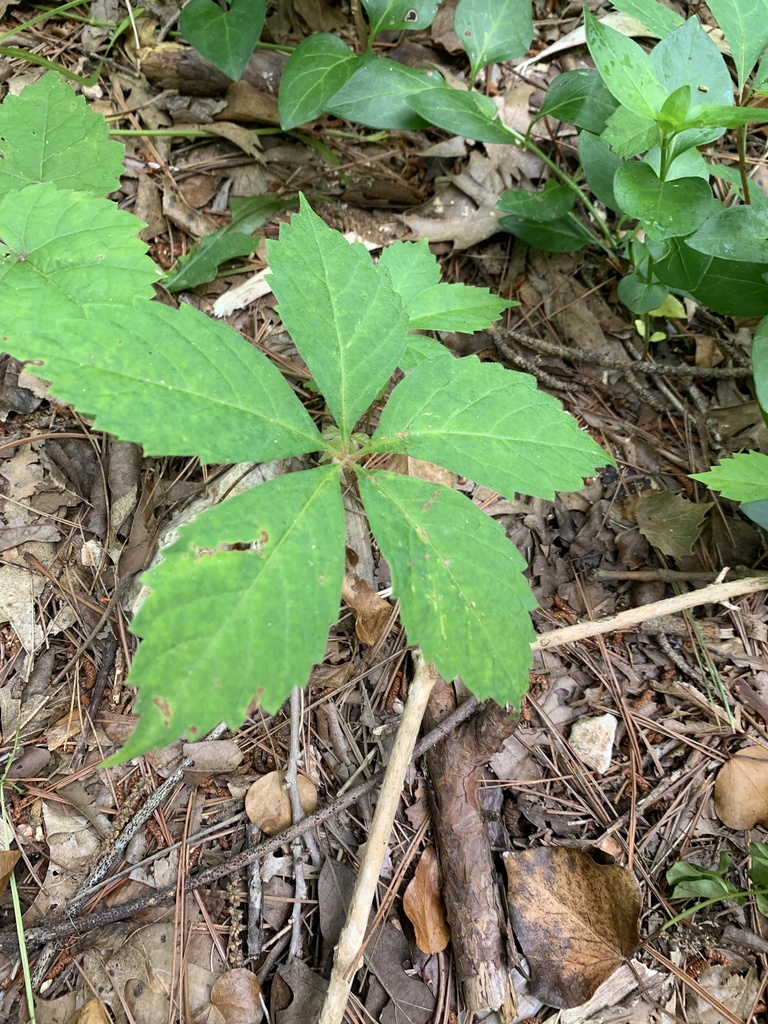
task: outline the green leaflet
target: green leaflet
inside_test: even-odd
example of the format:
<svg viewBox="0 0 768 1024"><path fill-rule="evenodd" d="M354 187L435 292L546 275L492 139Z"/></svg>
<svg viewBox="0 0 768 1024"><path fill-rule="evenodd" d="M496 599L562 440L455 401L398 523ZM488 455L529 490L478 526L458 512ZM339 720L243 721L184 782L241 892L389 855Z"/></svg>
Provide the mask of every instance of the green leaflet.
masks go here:
<svg viewBox="0 0 768 1024"><path fill-rule="evenodd" d="M476 76L479 70L493 62L510 60L523 54L528 50L533 36L532 9L529 0L459 0L454 19L454 28L470 59L472 77Z"/></svg>
<svg viewBox="0 0 768 1024"><path fill-rule="evenodd" d="M713 0L708 5L719 25L730 47L736 67L739 87L743 88L749 75L763 51L768 47L768 0Z"/></svg>
<svg viewBox="0 0 768 1024"><path fill-rule="evenodd" d="M105 199L96 198L86 193L59 189L51 183L28 186L0 198L0 222L2 233L0 245L0 322L18 332L41 325L44 329L58 319L79 316L81 307L90 302L132 303L137 300L147 301L153 297L152 283L159 279L159 271L146 255L146 245L135 236L141 222Z"/></svg>
<svg viewBox="0 0 768 1024"><path fill-rule="evenodd" d="M647 163L633 161L622 164L616 171L613 186L615 198L624 213L640 220L646 233L650 238L660 241L669 237L687 235L703 224L715 204L709 182L699 177L683 178L661 181L657 174Z"/></svg>
<svg viewBox="0 0 768 1024"><path fill-rule="evenodd" d="M280 81L278 105L281 126L285 131L312 120L325 111L330 100L360 65L360 60L344 42L336 36L329 33L316 33L303 40L289 58Z"/></svg>
<svg viewBox="0 0 768 1024"><path fill-rule="evenodd" d="M666 97L666 92L661 85L650 58L640 46L633 40L598 21L589 11L585 9L586 38L590 53L607 88L623 107L640 117L654 120Z"/></svg>
<svg viewBox="0 0 768 1024"><path fill-rule="evenodd" d="M448 681L458 674L480 699L490 696L500 704L517 704L527 688L534 634L528 613L537 604L522 573L525 563L499 526L462 495L442 485L386 472L360 475L360 490L372 530L392 573L393 591L400 601L401 616L411 642L418 642L427 660L432 661Z"/></svg>
<svg viewBox="0 0 768 1024"><path fill-rule="evenodd" d="M408 319L386 273L374 267L369 255L361 244L350 245L340 234L327 227L301 197L301 212L280 228L280 241L267 243L271 270L270 283L279 303L280 315L343 433L349 434L394 371L404 350Z"/></svg>
<svg viewBox="0 0 768 1024"><path fill-rule="evenodd" d="M190 44L225 75L234 81L239 80L259 39L266 16L266 0L231 0L227 7L222 7L210 0L191 0L182 8L179 24L180 30Z"/></svg>
<svg viewBox="0 0 768 1024"><path fill-rule="evenodd" d="M107 125L102 118L93 116L82 96L76 96L71 87L53 73L47 73L39 80L33 89L25 88L19 96L7 95L0 108L0 195L29 184L50 182L63 189L68 188L95 196L102 196L119 188L119 177L122 172L123 148L119 143L109 140Z"/></svg>
<svg viewBox="0 0 768 1024"><path fill-rule="evenodd" d="M185 303L178 311L153 302L134 307L90 306L79 319L61 320L29 335L15 323L0 335L0 349L22 359L42 359L44 366L28 368L52 382L52 392L88 415L95 415L97 428L143 445L147 454L199 455L203 463L250 461L281 458L319 450L325 444L307 413L277 369L259 351L224 324L217 323ZM2 315L4 301L0 297L0 322L9 323Z"/></svg>
<svg viewBox="0 0 768 1024"><path fill-rule="evenodd" d="M703 223L690 225L697 229L686 241L689 247L704 254L747 263L764 264L768 263L768 212L749 206L744 205L725 208L719 207L714 214Z"/></svg>
<svg viewBox="0 0 768 1024"><path fill-rule="evenodd" d="M295 685L305 685L312 663L322 661L329 628L337 618L344 568L344 517L337 467L324 467L277 478L223 502L180 531L180 539L164 553L164 560L144 577L152 592L133 621L132 630L143 637L129 678L139 689L135 710L141 715L140 726L119 756L121 760L167 744L185 733L194 740L223 720L233 729L241 724L255 693L267 711L274 714ZM230 545L256 543L256 550L231 550Z"/></svg>
<svg viewBox="0 0 768 1024"><path fill-rule="evenodd" d="M511 145L520 143L522 136L501 121L499 110L490 98L476 92L466 92L457 88L426 89L407 98L408 105L428 122L449 132L483 142Z"/></svg>
<svg viewBox="0 0 768 1024"><path fill-rule="evenodd" d="M719 465L704 473L690 475L694 479L702 482L711 490L719 491L726 498L743 503L768 499L768 457L759 451L751 451L747 453L739 453L729 458L723 459Z"/></svg>
<svg viewBox="0 0 768 1024"><path fill-rule="evenodd" d="M416 243L394 242L383 250L378 265L389 272L393 287L406 309L411 330L459 331L469 333L486 328L498 319L506 308L517 304L491 294L489 289L457 283L440 283L440 270L436 259L430 251L426 239Z"/></svg>
<svg viewBox="0 0 768 1024"><path fill-rule="evenodd" d="M375 128L405 130L423 128L427 124L415 111L411 101L421 91L447 88L441 75L435 70L427 71L409 68L386 58L364 55L358 62L359 66L343 85L326 104L325 111L347 120L358 122Z"/></svg>
<svg viewBox="0 0 768 1024"><path fill-rule="evenodd" d="M383 31L399 31L407 29L426 29L431 25L437 12L440 0L362 0L371 25L371 36L374 37Z"/></svg>
<svg viewBox="0 0 768 1024"><path fill-rule="evenodd" d="M583 477L592 474L597 465L605 464L606 455L551 396L537 390L534 378L470 356L462 359L426 361L414 369L392 392L371 443L373 450L402 453L439 464L512 498L516 491L552 499L556 490L565 491L581 488Z"/></svg>

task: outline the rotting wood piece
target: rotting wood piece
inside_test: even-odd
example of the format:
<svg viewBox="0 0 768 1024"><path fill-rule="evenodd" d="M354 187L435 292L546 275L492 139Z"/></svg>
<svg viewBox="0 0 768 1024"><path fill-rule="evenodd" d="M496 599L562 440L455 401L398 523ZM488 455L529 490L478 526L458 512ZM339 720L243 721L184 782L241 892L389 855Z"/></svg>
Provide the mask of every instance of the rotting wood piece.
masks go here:
<svg viewBox="0 0 768 1024"><path fill-rule="evenodd" d="M164 43L150 47L145 47L137 52L140 68L149 81L164 89L176 89L186 95L203 95L207 96L224 94L232 84L231 80L192 48L176 43ZM287 54L271 50L256 50L249 60L242 76L243 80L261 92L276 96L283 70L288 58Z"/></svg>
<svg viewBox="0 0 768 1024"><path fill-rule="evenodd" d="M484 766L506 738L515 730L517 722L498 705L488 702L476 715L428 752L426 757L434 798L433 824L440 858L444 898L458 977L467 1009L473 1014L486 1009L497 1011L503 1021L512 1020L516 1013L516 1000L506 953L506 922L493 862L490 842L482 803L481 786ZM434 688L425 718L425 728L432 729L456 708L452 687L440 681Z"/></svg>

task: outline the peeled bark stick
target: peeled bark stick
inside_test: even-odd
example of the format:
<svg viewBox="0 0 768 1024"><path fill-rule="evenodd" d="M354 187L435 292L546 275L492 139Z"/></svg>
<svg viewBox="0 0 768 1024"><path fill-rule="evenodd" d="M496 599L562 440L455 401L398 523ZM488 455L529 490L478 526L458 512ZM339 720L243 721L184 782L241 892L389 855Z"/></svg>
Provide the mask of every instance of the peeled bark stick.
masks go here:
<svg viewBox="0 0 768 1024"><path fill-rule="evenodd" d="M365 851L356 882L347 918L336 947L331 977L318 1024L342 1024L353 978L360 962L370 913L407 771L430 694L436 681L440 678L433 664L425 662L419 650L414 649L414 659L416 668L377 802Z"/></svg>
<svg viewBox="0 0 768 1024"><path fill-rule="evenodd" d="M449 925L459 983L470 1015L486 1010L496 1010L502 1022L511 1020L516 1015L516 1000L506 953L506 919L498 886L482 798L482 786L484 766L506 738L514 732L518 721L496 704L489 704L446 739L432 748L426 756L434 799L432 821L440 857L443 898ZM453 689L443 682L434 687L425 717L425 727L431 729L456 709Z"/></svg>

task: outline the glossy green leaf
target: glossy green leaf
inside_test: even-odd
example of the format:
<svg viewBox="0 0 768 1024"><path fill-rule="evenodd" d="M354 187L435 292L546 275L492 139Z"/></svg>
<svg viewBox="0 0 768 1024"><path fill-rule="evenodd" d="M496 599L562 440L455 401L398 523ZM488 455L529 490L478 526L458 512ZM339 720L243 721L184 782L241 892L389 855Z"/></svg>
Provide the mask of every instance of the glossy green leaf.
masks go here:
<svg viewBox="0 0 768 1024"><path fill-rule="evenodd" d="M546 222L538 222L509 215L499 219L499 226L524 241L532 247L548 252L572 252L583 248L595 240L593 235L574 217L570 216Z"/></svg>
<svg viewBox="0 0 768 1024"><path fill-rule="evenodd" d="M692 478L703 483L711 490L718 491L726 498L740 502L762 501L768 499L768 456L758 451L753 451L746 453L740 453L722 460L719 465L703 473L691 474Z"/></svg>
<svg viewBox="0 0 768 1024"><path fill-rule="evenodd" d="M664 251L655 259L654 274L658 279L672 288L692 293L697 288L710 265L712 258L689 248L685 239L678 237L670 237L664 246Z"/></svg>
<svg viewBox="0 0 768 1024"><path fill-rule="evenodd" d="M704 104L691 110L686 122L691 127L737 128L750 123L765 123L768 119L768 113L766 109L753 106L741 107L708 104Z"/></svg>
<svg viewBox="0 0 768 1024"><path fill-rule="evenodd" d="M629 216L640 220L646 233L652 238L661 239L671 236L686 235L703 223L711 211L712 193L709 183L697 177L661 181L655 171L646 163L633 161L625 163L617 169L614 180L614 193L621 210Z"/></svg>
<svg viewBox="0 0 768 1024"><path fill-rule="evenodd" d="M403 354L408 326L407 316L386 272L374 266L363 244L350 245L339 233L326 226L301 196L301 212L287 224L281 224L279 242L268 242L268 255L271 272L269 282L279 303L280 315L343 433L348 434L386 383Z"/></svg>
<svg viewBox="0 0 768 1024"><path fill-rule="evenodd" d="M573 190L561 185L555 184L549 181L543 190L534 192L521 189L508 190L498 199L497 208L518 217L543 222L558 220L566 216L573 207L576 197Z"/></svg>
<svg viewBox="0 0 768 1024"><path fill-rule="evenodd" d="M733 194L738 197L740 201L744 202L743 182L738 167L725 165L711 164L709 168L710 175L725 181L731 186ZM757 209L764 210L768 209L768 197L760 187L754 187L750 182L749 191L750 204ZM724 205L730 205L728 201L730 197L726 195Z"/></svg>
<svg viewBox="0 0 768 1024"><path fill-rule="evenodd" d="M572 124L579 128L598 135L604 130L607 120L619 104L606 87L598 71L591 69L578 69L561 73L552 82L548 88L537 118L546 116Z"/></svg>
<svg viewBox="0 0 768 1024"><path fill-rule="evenodd" d="M764 318L758 325L754 332L751 355L756 396L764 414L768 411L768 318Z"/></svg>
<svg viewBox="0 0 768 1024"><path fill-rule="evenodd" d="M470 59L472 78L476 76L479 70L492 63L510 60L527 52L533 36L532 9L529 0L459 0L454 19L454 28Z"/></svg>
<svg viewBox="0 0 768 1024"><path fill-rule="evenodd" d="M361 0L369 18L371 38L383 31L393 31L425 29L431 25L437 12L440 0Z"/></svg>
<svg viewBox="0 0 768 1024"><path fill-rule="evenodd" d="M702 224L698 228L686 241L689 247L705 254L741 262L758 263L768 263L768 212L743 205L719 209Z"/></svg>
<svg viewBox="0 0 768 1024"><path fill-rule="evenodd" d="M523 575L524 560L507 539L502 528L459 493L441 485L382 471L360 476L360 490L373 533L391 570L394 594L400 601L401 615L410 643L418 643L426 659L434 663L443 677L450 680L458 675L479 698L491 697L500 704L517 704L526 690L534 635L528 612L537 604Z"/></svg>
<svg viewBox="0 0 768 1024"><path fill-rule="evenodd" d="M402 453L439 464L510 497L520 491L551 499L556 490L567 491L582 487L583 478L608 461L608 457L562 408L557 400L537 389L534 377L470 357L420 365L395 387L385 407L371 443L373 450Z"/></svg>
<svg viewBox="0 0 768 1024"><path fill-rule="evenodd" d="M700 152L696 149L687 149L674 158L667 168L665 180L669 181L674 179L683 178L698 177L708 182L710 177L711 167ZM652 167L656 174L660 176L661 164L661 152L660 147L655 147L646 153L642 161Z"/></svg>
<svg viewBox="0 0 768 1024"><path fill-rule="evenodd" d="M457 283L440 283L440 271L435 257L431 253L425 239L417 243L396 242L384 249L378 264L389 272L393 288L398 294L407 312L410 330L438 330L470 333L487 328L500 317L502 313L514 303L491 294L489 289Z"/></svg>
<svg viewBox="0 0 768 1024"><path fill-rule="evenodd" d="M730 73L722 55L697 18L692 17L663 40L652 51L650 57L662 86L670 95L686 87L690 90L689 97L690 106L689 117L700 105L713 104L731 105L733 101L733 91ZM721 125L705 129L698 128L680 132L673 139L673 152L677 154L697 146L704 145L720 137L725 129ZM686 121L678 118L675 128Z"/></svg>
<svg viewBox="0 0 768 1024"><path fill-rule="evenodd" d="M221 265L233 259L250 255L258 245L259 240L242 233L221 229L212 235L203 237L198 240L187 255L180 257L175 267L163 280L163 284L167 291L173 293L194 288L201 284L214 280Z"/></svg>
<svg viewBox="0 0 768 1024"><path fill-rule="evenodd" d="M650 58L635 41L599 21L585 8L586 38L590 53L607 88L620 104L640 117L654 119L666 98L667 93L660 83Z"/></svg>
<svg viewBox="0 0 768 1024"><path fill-rule="evenodd" d="M768 45L768 0L712 0L708 5L724 35L731 51L736 68L739 88L742 89L761 55Z"/></svg>
<svg viewBox="0 0 768 1024"><path fill-rule="evenodd" d="M180 539L164 553L163 561L143 578L152 591L132 623L132 631L143 637L131 669L131 683L139 689L136 707L141 723L121 753L122 760L167 744L183 734L197 740L222 720L234 729L242 723L255 693L268 713L275 713L295 685L304 685L313 663L323 659L329 628L337 619L344 568L344 517L337 467L324 467L277 478L238 495L209 510L180 531ZM248 550L232 549L241 543L254 545Z"/></svg>
<svg viewBox="0 0 768 1024"><path fill-rule="evenodd" d="M203 463L231 463L282 458L321 450L325 446L319 432L281 374L264 355L224 323L217 323L186 303L176 310L154 302L120 307L109 304L87 306L77 319L62 318L34 331L4 316L5 290L0 298L0 349L22 359L40 359L44 365L29 366L30 371L52 382L52 392L88 415L94 415L96 428L142 444L147 455L198 455Z"/></svg>
<svg viewBox="0 0 768 1024"><path fill-rule="evenodd" d="M426 121L448 132L481 142L503 144L517 144L523 139L520 134L504 125L500 118L499 110L493 100L479 93L445 88L426 90L415 94L408 101L413 110Z"/></svg>
<svg viewBox="0 0 768 1024"><path fill-rule="evenodd" d="M612 6L617 10L634 18L639 22L655 37L662 39L683 23L683 19L676 13L656 0L612 0Z"/></svg>
<svg viewBox="0 0 768 1024"><path fill-rule="evenodd" d="M20 329L38 324L44 327L57 318L78 317L82 306L94 301L107 301L118 304L151 299L154 293L151 285L159 279L159 271L146 254L146 245L135 236L142 223L103 198L99 199L85 193L59 189L53 184L38 184L7 193L0 199L0 300L5 313L0 325Z"/></svg>
<svg viewBox="0 0 768 1024"><path fill-rule="evenodd" d="M382 129L412 130L425 127L427 122L415 112L411 102L418 93L428 90L446 89L444 81L438 72L412 69L386 58L368 57L326 104L326 111L347 120Z"/></svg>
<svg viewBox="0 0 768 1024"><path fill-rule="evenodd" d="M642 117L620 106L609 118L605 129L600 136L611 148L617 156L629 158L647 151L660 143L660 133L657 121Z"/></svg>
<svg viewBox="0 0 768 1024"><path fill-rule="evenodd" d="M179 29L190 45L234 82L240 79L261 34L266 15L266 0L231 0L227 9L211 0L189 0L182 9L179 21Z"/></svg>
<svg viewBox="0 0 768 1024"><path fill-rule="evenodd" d="M724 877L731 866L731 857L724 852L720 854L718 867L714 870L707 869L693 863L682 861L676 862L666 873L667 883L674 887L671 895L672 899L734 899L739 903L744 903L743 898L739 899L737 895L739 891L737 887Z"/></svg>
<svg viewBox="0 0 768 1024"><path fill-rule="evenodd" d="M691 290L691 295L702 304L719 313L730 316L749 317L762 317L768 313L768 263L756 264L716 257L712 257L708 267L695 289Z"/></svg>
<svg viewBox="0 0 768 1024"><path fill-rule="evenodd" d="M689 85L683 85L671 92L660 109L657 120L664 131L675 130L684 123L685 118L689 111L691 104L691 91Z"/></svg>
<svg viewBox="0 0 768 1024"><path fill-rule="evenodd" d="M123 168L123 147L110 140L107 126L103 119L93 117L82 96L75 95L71 86L54 73L47 73L37 82L35 90L24 89L18 96L8 94L0 106L0 196L14 189L21 189L26 185L49 182L63 189L70 189L99 197L117 189Z"/></svg>
<svg viewBox="0 0 768 1024"><path fill-rule="evenodd" d="M762 500L742 503L739 510L764 530L768 532L768 498ZM761 913L766 914L768 907L768 898L764 897L764 905L759 907Z"/></svg>
<svg viewBox="0 0 768 1024"><path fill-rule="evenodd" d="M303 40L290 56L281 76L278 100L278 108L281 126L284 131L313 120L326 111L328 103L361 65L361 61L339 37L328 33L316 33Z"/></svg>
<svg viewBox="0 0 768 1024"><path fill-rule="evenodd" d="M589 188L593 195L609 209L618 213L619 209L613 189L614 176L622 161L611 149L606 140L587 131L582 131L579 137L579 157Z"/></svg>
<svg viewBox="0 0 768 1024"><path fill-rule="evenodd" d="M665 285L655 281L648 283L635 273L626 274L620 281L617 290L618 299L634 313L643 314L650 312L660 306L669 293L669 289Z"/></svg>

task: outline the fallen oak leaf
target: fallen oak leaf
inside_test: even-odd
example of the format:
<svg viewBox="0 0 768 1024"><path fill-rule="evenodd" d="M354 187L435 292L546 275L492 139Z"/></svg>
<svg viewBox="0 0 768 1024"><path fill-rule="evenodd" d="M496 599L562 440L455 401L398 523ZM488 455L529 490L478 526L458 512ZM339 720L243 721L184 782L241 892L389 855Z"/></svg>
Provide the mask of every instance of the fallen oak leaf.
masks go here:
<svg viewBox="0 0 768 1024"><path fill-rule="evenodd" d="M566 847L532 849L504 856L508 879L508 900L513 929L531 970L531 993L549 1006L569 1008L583 1004L640 944L638 924L641 905L640 891L633 874L618 865L599 865L586 853Z"/></svg>
<svg viewBox="0 0 768 1024"><path fill-rule="evenodd" d="M714 793L716 814L727 827L739 830L752 829L756 824L768 821L768 748L753 744L737 752L720 770L716 780Z"/></svg>
<svg viewBox="0 0 768 1024"><path fill-rule="evenodd" d="M413 878L408 884L403 899L403 909L414 927L416 943L420 950L428 955L440 952L446 948L450 939L450 933L446 920L440 889L438 860L434 847L430 845L425 848L421 856Z"/></svg>
<svg viewBox="0 0 768 1024"><path fill-rule="evenodd" d="M22 855L19 850L7 850L5 851L0 851L0 895L5 892L16 864Z"/></svg>

